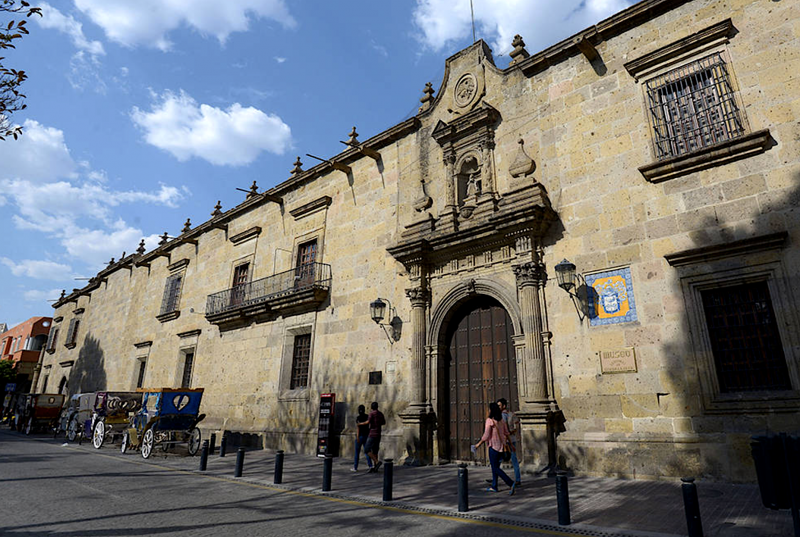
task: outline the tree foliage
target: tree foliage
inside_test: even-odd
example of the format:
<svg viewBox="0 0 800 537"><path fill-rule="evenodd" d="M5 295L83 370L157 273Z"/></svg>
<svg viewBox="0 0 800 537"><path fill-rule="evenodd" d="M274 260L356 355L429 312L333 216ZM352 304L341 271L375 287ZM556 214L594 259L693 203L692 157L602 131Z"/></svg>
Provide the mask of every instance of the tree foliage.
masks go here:
<svg viewBox="0 0 800 537"><path fill-rule="evenodd" d="M4 140L8 136L18 137L22 129L20 125L14 126L11 122L10 115L14 112L27 108L24 102L25 95L20 92L20 88L27 77L25 71L6 67L3 62L5 58L0 56L0 140ZM0 25L0 49L15 49L14 42L29 33L26 27L27 20L12 19L6 24ZM26 18L35 14L41 16L41 8L32 7L24 0L0 0L0 11L14 15L18 14Z"/></svg>
<svg viewBox="0 0 800 537"><path fill-rule="evenodd" d="M7 382L13 382L16 377L16 372L13 368L14 364L11 360L0 360L0 386L4 387Z"/></svg>

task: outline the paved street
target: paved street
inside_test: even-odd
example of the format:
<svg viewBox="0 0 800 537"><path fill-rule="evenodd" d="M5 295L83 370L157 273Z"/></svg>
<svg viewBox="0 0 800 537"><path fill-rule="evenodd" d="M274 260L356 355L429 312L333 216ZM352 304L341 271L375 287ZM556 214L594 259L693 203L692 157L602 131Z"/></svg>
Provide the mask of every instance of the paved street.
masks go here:
<svg viewBox="0 0 800 537"><path fill-rule="evenodd" d="M247 451L243 478L232 478L235 452L224 458L215 455L209 458L207 472L197 473L199 458L157 451L145 462L138 453L121 454L116 444L97 451L87 443L80 446L44 436L28 437L0 428L0 492L5 509L0 524L0 535L98 536L103 535L275 535L321 533L344 535L366 532L372 535L482 535L531 533L567 536L666 536L687 535L679 482L576 477L569 480L572 526L558 527L553 480L525 475L523 488L513 497L485 492L488 467L469 466L470 510L466 519L457 515L456 470L454 465L418 467L395 467L394 502L381 506L382 474L351 473L349 456L334 459L332 493L320 494L322 461L314 456L287 453L282 486L273 485L274 454L263 450ZM706 482L700 479L698 489L704 531L708 537L785 537L793 533L789 511L771 511L762 507L757 486Z"/></svg>
<svg viewBox="0 0 800 537"><path fill-rule="evenodd" d="M504 535L525 529L453 518L406 512L361 503L273 489L248 482L235 482L143 462L139 455L124 457L109 448L98 452L87 446L66 446L43 437L29 438L4 430L0 431L0 492L3 508L0 523L0 535L19 536L88 536L189 535L308 535L312 534L389 536L400 535L462 536L479 535Z"/></svg>

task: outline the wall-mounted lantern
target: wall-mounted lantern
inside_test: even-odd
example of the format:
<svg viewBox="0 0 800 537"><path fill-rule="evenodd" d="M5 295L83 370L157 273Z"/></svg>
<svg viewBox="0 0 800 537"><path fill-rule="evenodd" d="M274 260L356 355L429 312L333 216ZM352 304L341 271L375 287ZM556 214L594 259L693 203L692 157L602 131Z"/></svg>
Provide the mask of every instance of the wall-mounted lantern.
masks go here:
<svg viewBox="0 0 800 537"><path fill-rule="evenodd" d="M376 300L370 303L370 314L373 321L384 329L387 336L392 344L400 339L402 324L402 320L397 316L396 311L391 305L388 299L377 298ZM389 310L390 321L387 323L382 323L386 316L387 306Z"/></svg>
<svg viewBox="0 0 800 537"><path fill-rule="evenodd" d="M585 288L585 279L581 274L576 272L576 265L566 259L564 259L554 267L558 286L567 292L571 298L581 321L586 317L586 307L585 300L581 300L579 293L581 285Z"/></svg>

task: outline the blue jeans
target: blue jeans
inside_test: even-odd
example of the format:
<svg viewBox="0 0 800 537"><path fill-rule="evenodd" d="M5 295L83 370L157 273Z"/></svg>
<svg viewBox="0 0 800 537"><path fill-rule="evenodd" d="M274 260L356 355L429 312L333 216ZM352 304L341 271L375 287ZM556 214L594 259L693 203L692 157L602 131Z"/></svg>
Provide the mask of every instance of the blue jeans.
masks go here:
<svg viewBox="0 0 800 537"><path fill-rule="evenodd" d="M502 456L500 452L494 450L490 446L488 450L489 454L489 458L492 471L492 488L497 490L497 480L498 476L510 487L515 483L500 467Z"/></svg>
<svg viewBox="0 0 800 537"><path fill-rule="evenodd" d="M516 442L511 442L514 448L511 454L511 461L513 466L515 477L515 481L520 484L521 481L521 475L520 470L519 463L516 450L517 444Z"/></svg>
<svg viewBox="0 0 800 537"><path fill-rule="evenodd" d="M359 463L360 453L365 445L368 436L357 436L355 447L354 468L357 469ZM369 456L365 453L369 469L372 467L372 462Z"/></svg>

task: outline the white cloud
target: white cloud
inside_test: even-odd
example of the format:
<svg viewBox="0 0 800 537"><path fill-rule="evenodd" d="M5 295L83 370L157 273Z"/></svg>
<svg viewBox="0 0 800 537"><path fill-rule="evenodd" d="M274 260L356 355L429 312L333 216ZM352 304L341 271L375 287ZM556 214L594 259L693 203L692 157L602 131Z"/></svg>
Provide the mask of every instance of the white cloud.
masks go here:
<svg viewBox="0 0 800 537"><path fill-rule="evenodd" d="M147 0L125 1L93 0L75 0L76 7L103 29L109 39L128 47L143 46L169 50L172 45L167 34L181 27L188 27L204 35L213 35L223 44L231 33L248 31L250 21L262 18L277 21L286 28L296 27L296 21L291 15L284 0Z"/></svg>
<svg viewBox="0 0 800 537"><path fill-rule="evenodd" d="M25 134L18 140L0 144L0 162L4 163L0 175L0 186L8 212L13 211L12 220L17 228L42 232L60 241L67 253L78 261L86 262L96 266L125 250L132 253L143 234L140 229L128 225L115 214L114 208L124 204L154 204L175 208L189 191L163 184L153 191L126 190L120 191L111 189L107 184L107 174L102 170L93 170L90 163L85 161L75 162L70 155L61 130L29 120L25 124ZM69 271L69 266L45 261L24 261L18 262L2 259L17 276L43 277L60 270Z"/></svg>
<svg viewBox="0 0 800 537"><path fill-rule="evenodd" d="M75 176L77 166L71 156L64 139L63 131L42 125L36 121L28 119L23 124L25 134L16 140L8 140L0 145L0 160L3 164L0 173L2 179L17 178L24 178L31 182L37 182Z"/></svg>
<svg viewBox="0 0 800 537"><path fill-rule="evenodd" d="M273 58L277 63L281 64L287 61L288 60L284 57L279 57L277 56Z"/></svg>
<svg viewBox="0 0 800 537"><path fill-rule="evenodd" d="M59 298L61 293L61 289L53 289L48 291L42 290L28 290L23 293L24 300L28 302L45 301L50 301L55 300Z"/></svg>
<svg viewBox="0 0 800 537"><path fill-rule="evenodd" d="M14 276L25 276L36 279L59 280L64 280L71 277L72 268L70 266L50 261L38 260L23 260L17 263L10 259L2 257L0 261L9 268Z"/></svg>
<svg viewBox="0 0 800 537"><path fill-rule="evenodd" d="M82 24L70 15L65 15L54 7L47 3L41 3L37 4L42 10L42 17L33 17L42 28L54 29L69 36L74 46L79 50L87 53L95 57L104 55L105 51L101 42L88 40L83 32Z"/></svg>
<svg viewBox="0 0 800 537"><path fill-rule="evenodd" d="M277 115L264 113L260 110L235 103L225 110L204 104L199 104L182 90L178 95L168 91L161 96L156 96L156 101L148 113L134 106L130 117L144 132L146 142L170 153L181 162L194 157L204 159L215 165L244 165L253 162L263 150L282 155L291 145L291 130Z"/></svg>
<svg viewBox="0 0 800 537"><path fill-rule="evenodd" d="M635 0L563 0L556 2L549 0L485 0L473 3L478 36L487 40L496 54L506 54L512 49L511 44L514 34L520 34L525 41L529 52L535 53L633 4ZM421 31L420 40L434 50L440 50L450 43L471 38L470 0L418 0L413 16L414 22Z"/></svg>

